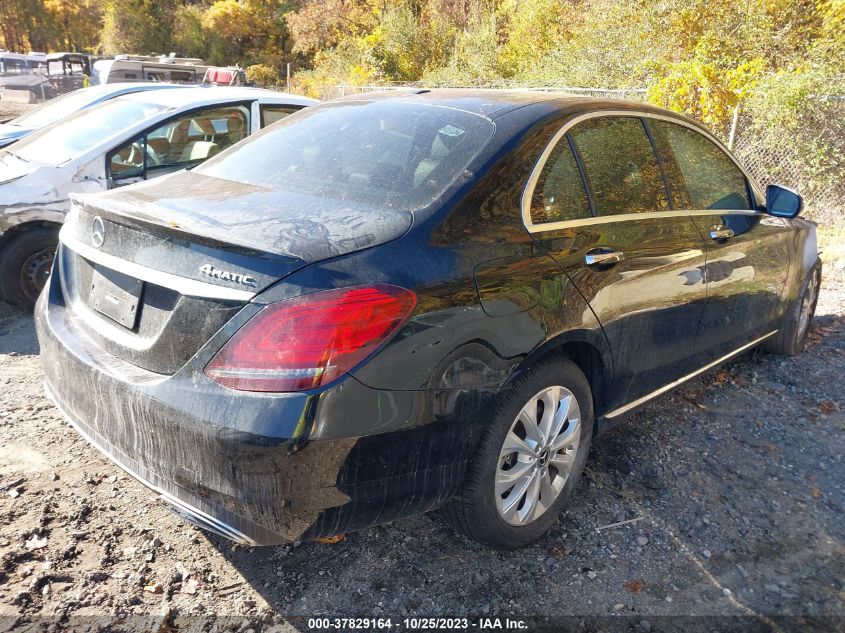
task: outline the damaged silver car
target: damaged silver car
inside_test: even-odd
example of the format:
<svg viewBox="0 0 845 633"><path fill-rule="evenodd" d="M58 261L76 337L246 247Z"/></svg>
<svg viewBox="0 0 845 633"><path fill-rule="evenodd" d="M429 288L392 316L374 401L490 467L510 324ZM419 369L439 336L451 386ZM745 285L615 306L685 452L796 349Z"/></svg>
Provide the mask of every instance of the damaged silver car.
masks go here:
<svg viewBox="0 0 845 633"><path fill-rule="evenodd" d="M70 206L69 194L94 192L146 180L199 164L254 132L316 101L304 97L253 88L213 87L146 92L120 97L53 124L0 151L0 298L30 310L50 272L58 237L58 231Z"/></svg>

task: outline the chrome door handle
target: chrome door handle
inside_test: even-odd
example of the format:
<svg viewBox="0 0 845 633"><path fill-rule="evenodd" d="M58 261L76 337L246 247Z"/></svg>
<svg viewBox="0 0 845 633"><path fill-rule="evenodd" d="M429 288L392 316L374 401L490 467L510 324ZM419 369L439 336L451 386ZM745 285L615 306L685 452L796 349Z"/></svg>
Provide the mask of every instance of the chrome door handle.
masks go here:
<svg viewBox="0 0 845 633"><path fill-rule="evenodd" d="M587 252L585 256L585 262L587 266L603 268L612 266L624 259L624 254L622 251L606 248L596 248Z"/></svg>
<svg viewBox="0 0 845 633"><path fill-rule="evenodd" d="M717 241L726 240L730 238L734 237L735 234L733 229L728 228L723 225L715 225L712 226L709 234L710 238Z"/></svg>

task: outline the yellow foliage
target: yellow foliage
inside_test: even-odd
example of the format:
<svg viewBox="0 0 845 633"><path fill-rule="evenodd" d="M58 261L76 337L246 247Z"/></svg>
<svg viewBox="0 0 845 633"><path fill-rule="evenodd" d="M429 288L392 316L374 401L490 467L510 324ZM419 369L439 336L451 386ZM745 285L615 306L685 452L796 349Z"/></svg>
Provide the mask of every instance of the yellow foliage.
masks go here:
<svg viewBox="0 0 845 633"><path fill-rule="evenodd" d="M204 29L215 33L223 39L237 39L249 35L251 18L244 6L239 0L217 0L207 9L202 18L202 25Z"/></svg>
<svg viewBox="0 0 845 633"><path fill-rule="evenodd" d="M281 81L279 74L276 69L265 64L254 64L245 68L245 73L248 81L253 82L259 86L268 87L280 85Z"/></svg>
<svg viewBox="0 0 845 633"><path fill-rule="evenodd" d="M688 115L716 128L723 128L731 117L734 108L740 100L749 94L765 67L765 62L761 58L750 60L730 69L724 70L714 63L696 57L689 60L668 64L659 77L648 89L647 97L650 102Z"/></svg>

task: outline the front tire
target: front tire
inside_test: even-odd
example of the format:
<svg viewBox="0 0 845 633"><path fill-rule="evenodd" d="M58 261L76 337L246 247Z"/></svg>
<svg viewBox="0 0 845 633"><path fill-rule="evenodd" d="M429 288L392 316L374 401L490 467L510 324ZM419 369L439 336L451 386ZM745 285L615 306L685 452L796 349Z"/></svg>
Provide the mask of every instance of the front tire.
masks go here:
<svg viewBox="0 0 845 633"><path fill-rule="evenodd" d="M818 298L821 280L821 263L817 262L810 272L802 287L801 295L788 308L778 333L763 343L763 348L770 353L789 356L796 356L802 352L811 328Z"/></svg>
<svg viewBox="0 0 845 633"><path fill-rule="evenodd" d="M497 549L510 550L526 546L542 537L552 526L569 499L584 468L593 435L594 417L592 396L587 379L573 361L563 358L545 361L523 374L501 396L494 409L493 418L469 466L462 489L440 512L450 525L467 536L483 544Z"/></svg>
<svg viewBox="0 0 845 633"><path fill-rule="evenodd" d="M58 242L58 228L40 226L25 230L12 238L0 248L0 297L28 311L32 310L39 294L49 276Z"/></svg>

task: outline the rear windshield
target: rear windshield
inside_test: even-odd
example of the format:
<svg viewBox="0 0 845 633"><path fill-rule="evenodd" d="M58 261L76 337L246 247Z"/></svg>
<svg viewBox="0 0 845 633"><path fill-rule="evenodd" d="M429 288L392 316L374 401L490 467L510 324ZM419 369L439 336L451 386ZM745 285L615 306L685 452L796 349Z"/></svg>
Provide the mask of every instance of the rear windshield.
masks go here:
<svg viewBox="0 0 845 633"><path fill-rule="evenodd" d="M302 192L330 199L347 200L403 210L412 210L425 206L441 195L460 175L493 134L494 126L487 118L446 107L381 101L337 103L306 109L271 126L266 130L197 168L197 173L274 189Z"/></svg>

